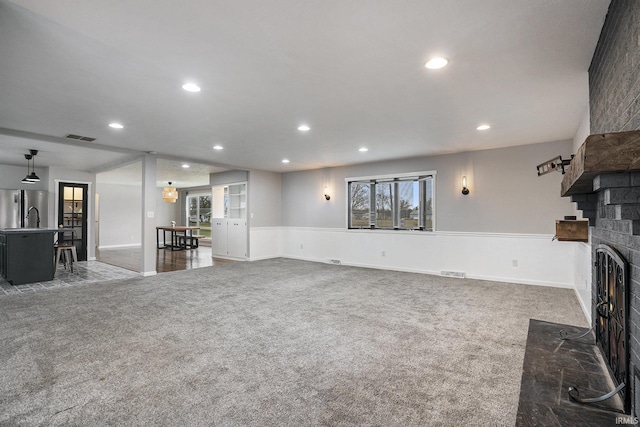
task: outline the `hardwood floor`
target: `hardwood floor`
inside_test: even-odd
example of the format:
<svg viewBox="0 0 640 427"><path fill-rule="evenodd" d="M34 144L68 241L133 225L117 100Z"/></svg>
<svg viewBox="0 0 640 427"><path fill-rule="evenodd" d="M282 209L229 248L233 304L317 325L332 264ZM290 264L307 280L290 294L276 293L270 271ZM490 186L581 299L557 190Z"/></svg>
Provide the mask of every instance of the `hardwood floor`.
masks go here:
<svg viewBox="0 0 640 427"><path fill-rule="evenodd" d="M211 248L206 246L201 246L195 249L179 251L172 251L168 249L162 249L156 250L156 270L158 273L181 270L231 263L237 261L211 257ZM140 272L141 256L142 258L141 247L132 247L130 248L96 249L96 259L101 262L134 271Z"/></svg>

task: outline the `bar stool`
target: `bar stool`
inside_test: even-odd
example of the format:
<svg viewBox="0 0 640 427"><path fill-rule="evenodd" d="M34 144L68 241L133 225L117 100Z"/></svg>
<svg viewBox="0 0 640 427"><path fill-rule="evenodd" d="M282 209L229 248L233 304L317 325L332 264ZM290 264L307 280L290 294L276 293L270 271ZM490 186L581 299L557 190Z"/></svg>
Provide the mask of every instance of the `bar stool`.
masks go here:
<svg viewBox="0 0 640 427"><path fill-rule="evenodd" d="M68 243L62 243L54 245L56 251L56 255L55 272L62 258L63 260L63 264L66 270L68 264L71 272L73 273L73 265L78 262L77 253L75 245Z"/></svg>

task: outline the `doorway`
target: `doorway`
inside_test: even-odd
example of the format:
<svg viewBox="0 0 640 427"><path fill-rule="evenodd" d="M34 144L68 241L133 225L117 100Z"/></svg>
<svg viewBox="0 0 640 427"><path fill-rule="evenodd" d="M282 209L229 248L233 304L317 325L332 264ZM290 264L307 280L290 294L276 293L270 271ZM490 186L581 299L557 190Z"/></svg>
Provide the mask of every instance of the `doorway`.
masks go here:
<svg viewBox="0 0 640 427"><path fill-rule="evenodd" d="M198 234L210 241L211 237L211 193L192 193L187 195L186 200L186 205L187 225L191 227L200 227Z"/></svg>
<svg viewBox="0 0 640 427"><path fill-rule="evenodd" d="M60 182L58 196L58 226L69 229L69 232L59 233L59 241L67 243L72 243L76 248L78 261L87 261L87 220L88 184L70 183Z"/></svg>

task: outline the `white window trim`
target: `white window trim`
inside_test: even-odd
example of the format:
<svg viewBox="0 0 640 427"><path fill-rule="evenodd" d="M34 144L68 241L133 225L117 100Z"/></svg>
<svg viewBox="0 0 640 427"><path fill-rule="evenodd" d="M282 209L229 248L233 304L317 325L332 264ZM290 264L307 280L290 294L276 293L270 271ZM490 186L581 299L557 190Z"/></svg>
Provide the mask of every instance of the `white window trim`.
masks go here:
<svg viewBox="0 0 640 427"><path fill-rule="evenodd" d="M394 174L376 175L372 175L361 177L349 177L345 178L345 183L352 181L381 180L387 179L402 178L411 178L409 177L417 178L421 176L427 175L431 175L435 177L438 172L434 170L432 171L413 172L405 173Z"/></svg>
<svg viewBox="0 0 640 427"><path fill-rule="evenodd" d="M412 172L393 174L371 175L359 177L345 177L345 194L348 196L345 204L345 226L348 231L369 232L377 232L377 233L390 230L378 229L357 229L349 228L349 222L350 208L348 200L349 196L349 182L359 181L376 180L392 179L396 178L400 179L405 178L418 178L421 176L431 175L433 178L433 192L432 197L434 209L434 217L432 220L432 231L427 233L433 233L437 231L437 218L438 216L436 212L438 204L436 199L437 189L436 170L429 171ZM412 233L416 231L402 230L391 230L391 232L402 232L404 231Z"/></svg>

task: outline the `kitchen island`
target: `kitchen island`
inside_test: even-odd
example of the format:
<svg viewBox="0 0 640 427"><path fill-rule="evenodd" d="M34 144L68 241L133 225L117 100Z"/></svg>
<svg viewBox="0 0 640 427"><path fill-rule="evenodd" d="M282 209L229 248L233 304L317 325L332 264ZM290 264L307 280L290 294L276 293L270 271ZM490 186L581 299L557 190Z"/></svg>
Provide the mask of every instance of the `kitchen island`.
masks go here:
<svg viewBox="0 0 640 427"><path fill-rule="evenodd" d="M65 230L53 228L5 228L0 230L0 275L11 284L15 285L53 280L55 272L54 259L54 234Z"/></svg>

